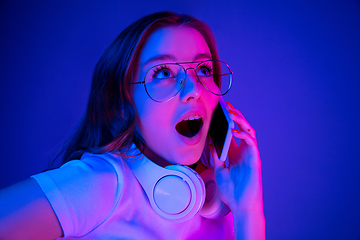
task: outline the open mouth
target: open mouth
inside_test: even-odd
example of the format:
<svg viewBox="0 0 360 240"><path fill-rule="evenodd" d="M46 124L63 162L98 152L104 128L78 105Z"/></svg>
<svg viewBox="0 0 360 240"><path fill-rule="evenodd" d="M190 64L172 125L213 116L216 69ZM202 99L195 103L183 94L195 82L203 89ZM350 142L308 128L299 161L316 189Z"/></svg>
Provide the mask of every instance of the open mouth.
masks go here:
<svg viewBox="0 0 360 240"><path fill-rule="evenodd" d="M198 117L200 118L194 119L190 119L184 120L175 125L176 130L182 135L190 138L198 134L203 124L202 118Z"/></svg>

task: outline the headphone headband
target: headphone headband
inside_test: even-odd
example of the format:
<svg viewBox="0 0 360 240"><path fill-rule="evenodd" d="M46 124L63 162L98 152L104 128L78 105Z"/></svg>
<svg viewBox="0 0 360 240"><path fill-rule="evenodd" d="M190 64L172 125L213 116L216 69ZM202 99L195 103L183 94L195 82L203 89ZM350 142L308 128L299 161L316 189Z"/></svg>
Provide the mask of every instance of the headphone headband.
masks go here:
<svg viewBox="0 0 360 240"><path fill-rule="evenodd" d="M129 154L137 157L133 159L124 159L144 190L154 211L160 216L166 220L174 222L182 222L188 220L194 216L199 212L204 217L212 219L217 219L227 214L230 210L220 199L217 192L214 173L213 169L208 169L201 173L202 178L196 171L186 166L176 165L169 165L164 168L154 163L145 156L133 145L133 151ZM209 192L205 203L205 198L207 191ZM206 189L204 182L206 182Z"/></svg>
<svg viewBox="0 0 360 240"><path fill-rule="evenodd" d="M135 176L143 188L149 200L152 207L157 214L169 221L180 222L188 220L201 210L205 200L205 184L199 175L193 170L185 166L176 165L172 165L162 168L150 160L142 154L138 160L125 160Z"/></svg>

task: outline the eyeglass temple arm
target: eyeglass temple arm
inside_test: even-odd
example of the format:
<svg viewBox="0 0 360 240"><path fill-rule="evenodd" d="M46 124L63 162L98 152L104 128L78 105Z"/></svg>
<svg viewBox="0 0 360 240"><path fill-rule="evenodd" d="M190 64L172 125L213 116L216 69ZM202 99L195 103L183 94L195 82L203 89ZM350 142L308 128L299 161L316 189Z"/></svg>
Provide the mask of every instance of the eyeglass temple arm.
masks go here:
<svg viewBox="0 0 360 240"><path fill-rule="evenodd" d="M144 84L146 82L144 81L138 81L140 82L135 82L129 84Z"/></svg>
<svg viewBox="0 0 360 240"><path fill-rule="evenodd" d="M233 74L233 72L229 72L231 73L227 73L218 75L219 76L223 76Z"/></svg>

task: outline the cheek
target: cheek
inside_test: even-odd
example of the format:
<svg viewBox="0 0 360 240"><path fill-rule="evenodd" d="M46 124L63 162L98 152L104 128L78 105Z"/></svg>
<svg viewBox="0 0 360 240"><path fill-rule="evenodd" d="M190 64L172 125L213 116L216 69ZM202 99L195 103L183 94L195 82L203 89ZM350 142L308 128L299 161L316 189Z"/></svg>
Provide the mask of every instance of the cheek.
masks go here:
<svg viewBox="0 0 360 240"><path fill-rule="evenodd" d="M157 103L151 100L149 101L144 101L139 108L138 112L137 121L141 133L144 138L151 138L155 136L157 137L162 136L169 133L174 127L173 121L174 122L173 118L174 114L172 113L171 109L164 106L163 107L164 103Z"/></svg>
<svg viewBox="0 0 360 240"><path fill-rule="evenodd" d="M146 139L150 135L151 137L151 131L153 128L154 116L150 113L154 112L153 109L151 100L147 95L143 86L139 85L133 88L133 98L135 105L137 113L136 116L136 123L139 129L140 133L140 134L144 139L146 142L150 139ZM152 111L149 110L151 109Z"/></svg>
<svg viewBox="0 0 360 240"><path fill-rule="evenodd" d="M145 107L153 110L149 111L144 111L142 116L139 115L137 123L139 127L140 134L143 138L147 146L159 155L167 159L171 157L164 154L163 148L167 146L172 143L174 139L173 136L174 132L173 130L174 128L171 120L171 116L168 115L161 110L150 106Z"/></svg>
<svg viewBox="0 0 360 240"><path fill-rule="evenodd" d="M136 85L133 90L132 92L133 94L133 98L136 110L138 115L142 115L146 108L147 100L148 97L142 84L140 85Z"/></svg>
<svg viewBox="0 0 360 240"><path fill-rule="evenodd" d="M211 121L211 117L219 101L219 99L220 97L216 95L212 94L210 94L207 99L207 103L206 107L207 105L208 116L210 116L209 119L209 125Z"/></svg>
<svg viewBox="0 0 360 240"><path fill-rule="evenodd" d="M144 86L141 84L134 87L133 92L133 98L137 112L139 122L146 123L151 125L155 125L163 122L167 122L171 121L172 112L173 106L169 103L158 103L152 100L148 95L145 90Z"/></svg>
<svg viewBox="0 0 360 240"><path fill-rule="evenodd" d="M220 97L214 94L210 93L209 93L207 97L207 101L206 99L207 104L211 109L213 111L218 103ZM215 89L214 87L214 92L219 93L219 91L217 87Z"/></svg>
<svg viewBox="0 0 360 240"><path fill-rule="evenodd" d="M214 93L220 94L219 86L214 82L212 81L210 82L205 86L209 89L207 90L209 90ZM212 94L215 96L217 95Z"/></svg>

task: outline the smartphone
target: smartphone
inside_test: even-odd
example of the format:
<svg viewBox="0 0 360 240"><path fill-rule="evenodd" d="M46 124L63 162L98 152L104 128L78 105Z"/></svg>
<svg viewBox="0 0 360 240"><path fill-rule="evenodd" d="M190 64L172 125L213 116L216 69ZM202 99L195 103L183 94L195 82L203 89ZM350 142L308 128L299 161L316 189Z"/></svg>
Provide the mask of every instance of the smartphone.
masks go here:
<svg viewBox="0 0 360 240"><path fill-rule="evenodd" d="M228 112L226 109L226 103L221 96L218 105L217 105L213 114L209 130L209 134L211 139L212 144L210 144L210 148L212 155L216 154L218 159L224 162L226 159L230 145L232 137L232 131L230 130L234 128L234 123L232 119L230 119Z"/></svg>

